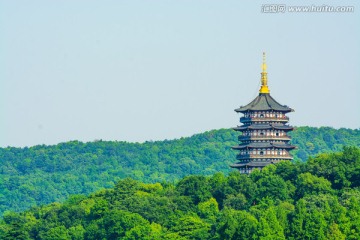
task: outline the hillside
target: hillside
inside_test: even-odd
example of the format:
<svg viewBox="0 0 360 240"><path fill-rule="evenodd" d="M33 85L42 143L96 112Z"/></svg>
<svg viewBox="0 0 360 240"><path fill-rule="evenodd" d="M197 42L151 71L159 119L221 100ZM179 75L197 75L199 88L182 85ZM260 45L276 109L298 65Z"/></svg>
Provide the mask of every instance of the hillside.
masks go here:
<svg viewBox="0 0 360 240"><path fill-rule="evenodd" d="M121 179L128 177L148 183L168 181L173 183L188 174L211 175L219 171L226 174L230 172L229 164L235 162L235 152L229 148L237 143L237 132L229 129L211 131L185 138L152 142L138 143L98 141L86 143L75 141L49 146L41 145L28 148L16 148L12 147L0 148L0 216L7 210L21 211L40 204L45 204L56 201L61 202L68 198L70 194L88 194L102 188L111 188ZM294 151L295 159L302 161L318 153L332 151L340 151L344 145L351 146L360 146L360 130L323 128L299 127L292 133L293 142L299 149Z"/></svg>
<svg viewBox="0 0 360 240"><path fill-rule="evenodd" d="M306 162L283 162L276 165L269 165L261 171L256 170L249 177L232 171L227 177L222 173L217 173L210 177L195 175L186 176L176 184L167 182L148 184L127 178L118 182L114 188L99 191L88 196L78 195L73 196L62 204L54 203L46 206L36 207L21 213L7 212L0 224L0 239L78 240L119 239L131 240L140 239L148 240L173 239L183 240L188 239L206 240L229 239L276 239L280 240L291 239L297 240L306 239L323 240L360 239L360 149L355 147L345 147L342 153L324 153Z"/></svg>

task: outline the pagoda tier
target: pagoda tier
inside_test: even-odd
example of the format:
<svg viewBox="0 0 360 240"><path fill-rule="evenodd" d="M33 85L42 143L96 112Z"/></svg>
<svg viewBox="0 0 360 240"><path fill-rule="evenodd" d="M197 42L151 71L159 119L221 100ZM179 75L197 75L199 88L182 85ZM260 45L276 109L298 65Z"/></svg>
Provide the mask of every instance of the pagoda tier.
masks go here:
<svg viewBox="0 0 360 240"><path fill-rule="evenodd" d="M249 149L266 148L270 148L283 149L281 148L288 149L294 149L295 147L295 146L288 144L280 142L279 143L275 142L253 142L246 144L242 144L235 146L232 147L232 149L238 150Z"/></svg>
<svg viewBox="0 0 360 240"><path fill-rule="evenodd" d="M292 129L294 128L288 125L275 125L268 123L269 124L264 123L266 124L258 124L246 125L238 126L234 128L232 128L236 131L254 130L277 130L290 131L294 130Z"/></svg>
<svg viewBox="0 0 360 240"><path fill-rule="evenodd" d="M231 167L239 169L240 173L250 173L255 169L261 169L267 165L276 163L280 161L289 160L287 161L294 159L289 152L296 147L290 144L291 139L287 132L294 130L292 126L287 125L289 119L285 114L295 111L284 104L283 106L270 96L270 91L267 85L267 77L265 60L264 58L263 69L261 76L261 81L262 85L260 89L259 94L255 99L245 106L242 106L234 110L238 113L242 113L245 115L239 119L243 125L232 128L243 133L238 138L241 142L238 146L233 146L232 149L239 151L236 158L239 162L232 164Z"/></svg>

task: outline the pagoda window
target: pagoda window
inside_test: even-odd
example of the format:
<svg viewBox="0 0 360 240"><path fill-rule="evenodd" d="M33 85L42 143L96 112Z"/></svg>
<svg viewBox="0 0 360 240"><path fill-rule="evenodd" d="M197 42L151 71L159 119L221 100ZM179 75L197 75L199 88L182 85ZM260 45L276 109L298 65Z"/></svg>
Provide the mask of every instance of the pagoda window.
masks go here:
<svg viewBox="0 0 360 240"><path fill-rule="evenodd" d="M279 133L277 131L276 136L279 136Z"/></svg>
<svg viewBox="0 0 360 240"><path fill-rule="evenodd" d="M264 152L262 151L260 151L260 155L264 155Z"/></svg>
<svg viewBox="0 0 360 240"><path fill-rule="evenodd" d="M264 114L260 114L260 118L264 118Z"/></svg>
<svg viewBox="0 0 360 240"><path fill-rule="evenodd" d="M277 151L277 155L280 155L280 151Z"/></svg>

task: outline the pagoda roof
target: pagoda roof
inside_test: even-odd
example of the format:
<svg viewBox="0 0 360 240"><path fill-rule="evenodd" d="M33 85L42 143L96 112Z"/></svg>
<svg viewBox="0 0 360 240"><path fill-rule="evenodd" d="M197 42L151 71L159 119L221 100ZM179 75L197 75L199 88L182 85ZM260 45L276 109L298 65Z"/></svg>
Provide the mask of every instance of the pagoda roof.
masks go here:
<svg viewBox="0 0 360 240"><path fill-rule="evenodd" d="M233 168L246 167L244 166L251 167L263 167L267 165L274 163L272 162L250 162L246 163L236 163L229 166Z"/></svg>
<svg viewBox="0 0 360 240"><path fill-rule="evenodd" d="M267 124L266 124L254 124L250 125L244 125L233 128L233 129L238 131L241 130L245 130L249 129L260 130L272 129L285 130L292 130L293 128L292 126L286 125Z"/></svg>
<svg viewBox="0 0 360 240"><path fill-rule="evenodd" d="M290 112L294 111L294 110L285 105L282 105L275 100L275 99L271 97L269 93L260 93L254 100L245 106L242 106L234 110L237 112L257 111L261 111L272 110L284 112Z"/></svg>
<svg viewBox="0 0 360 240"><path fill-rule="evenodd" d="M233 145L232 149L237 149L254 148L284 148L291 149L295 148L295 146L288 144L284 143L280 143L264 142L253 142L251 143L234 146Z"/></svg>

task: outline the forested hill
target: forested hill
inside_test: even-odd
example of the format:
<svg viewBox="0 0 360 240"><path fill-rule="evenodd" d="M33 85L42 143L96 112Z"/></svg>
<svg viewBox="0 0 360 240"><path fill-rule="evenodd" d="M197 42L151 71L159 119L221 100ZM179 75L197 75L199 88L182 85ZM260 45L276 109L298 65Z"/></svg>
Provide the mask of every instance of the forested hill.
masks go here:
<svg viewBox="0 0 360 240"><path fill-rule="evenodd" d="M228 165L235 161L235 152L230 149L231 146L238 144L237 137L238 133L230 129L220 129L211 131L185 138L152 142L138 143L98 141L86 143L74 141L51 146L44 145L27 148L0 148L0 217L5 210L21 211L35 205L65 200L71 194L87 194L103 188L113 187L118 180L128 177L148 183L168 181L173 182L189 174L209 175L219 172L227 173L231 171ZM344 145L351 146L360 146L360 130L304 127L298 127L292 134L293 139L292 143L299 147L294 152L295 158L304 161L310 156L321 152L340 151Z"/></svg>
<svg viewBox="0 0 360 240"><path fill-rule="evenodd" d="M198 175L188 175L176 184L164 183L147 184L127 178L118 182L114 188L103 190L92 194L88 197L80 195L73 196L62 204L58 203L37 207L22 213L6 213L0 223L0 239L7 240L20 239L57 240L96 240L100 239L147 240L203 240L272 239L283 240L287 239L300 240L304 239L323 240L360 240L360 149L355 147L345 147L343 152L339 153L322 154L304 163L283 162L265 167L262 171L257 170L246 176L234 171L227 176L222 173L217 173L209 177Z"/></svg>

